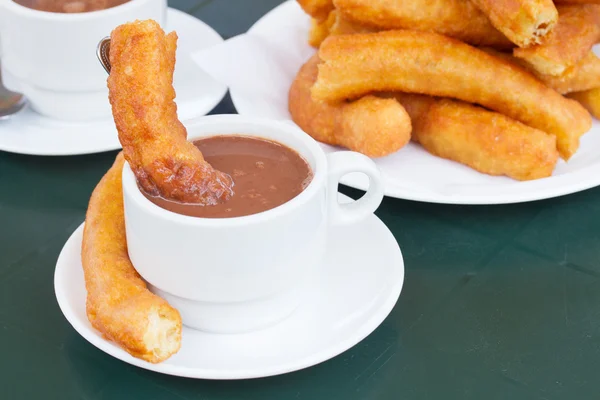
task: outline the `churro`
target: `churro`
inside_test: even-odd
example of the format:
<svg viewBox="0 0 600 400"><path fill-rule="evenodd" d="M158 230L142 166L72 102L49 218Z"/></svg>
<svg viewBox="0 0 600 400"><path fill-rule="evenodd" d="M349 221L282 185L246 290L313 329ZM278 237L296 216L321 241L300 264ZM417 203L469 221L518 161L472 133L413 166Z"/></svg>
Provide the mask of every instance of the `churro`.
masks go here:
<svg viewBox="0 0 600 400"><path fill-rule="evenodd" d="M309 37L308 41L311 46L318 48L323 41L331 34L331 29L335 22L337 18L337 13L334 9L325 20L318 20L314 18L311 19L311 26L309 32Z"/></svg>
<svg viewBox="0 0 600 400"><path fill-rule="evenodd" d="M397 151L410 141L411 125L410 118L402 106L394 99L385 99L369 95L350 103L343 103L331 105L324 102L314 101L311 96L310 89L317 77L318 56L316 54L301 68L290 89L289 96L289 109L295 123L316 140L327 144L345 147L372 157L379 157L388 155Z"/></svg>
<svg viewBox="0 0 600 400"><path fill-rule="evenodd" d="M552 30L558 19L558 13L552 0L471 0L490 20L493 26L505 35L507 38L520 47L527 47L533 44L537 44L541 43L543 38Z"/></svg>
<svg viewBox="0 0 600 400"><path fill-rule="evenodd" d="M600 119L600 87L589 90L570 94L567 96L577 101L581 104L596 118Z"/></svg>
<svg viewBox="0 0 600 400"><path fill-rule="evenodd" d="M84 230L81 255L87 293L86 309L88 318L94 328L101 332L105 337L115 342L133 356L155 363L162 362L180 349L182 322L179 313L164 300L150 292L129 259L126 238L121 174L125 160L121 152L113 165L96 187L89 202Z"/></svg>
<svg viewBox="0 0 600 400"><path fill-rule="evenodd" d="M305 12L317 20L321 21L327 19L328 15L334 9L333 0L297 0L300 5Z"/></svg>
<svg viewBox="0 0 600 400"><path fill-rule="evenodd" d="M393 95L406 109L410 116L413 124L413 140L423 146L426 150L434 155L461 163L485 174L510 177L517 180L530 180L543 178L551 175L558 159L558 153L556 149L556 138L541 131L513 120L501 114L459 101L412 94L398 93Z"/></svg>
<svg viewBox="0 0 600 400"><path fill-rule="evenodd" d="M454 98L481 105L535 128L556 136L558 149L563 159L568 159L577 151L580 136L591 128L591 115L576 102L564 98L518 66L460 42L437 34L411 31L389 31L379 33L335 36L327 38L320 47L319 55L323 62L319 65L318 79L312 89L314 100L333 102L355 99L375 91L398 91Z"/></svg>
<svg viewBox="0 0 600 400"><path fill-rule="evenodd" d="M339 13L347 19L369 27L381 30L400 29L409 29L419 31L435 32L452 37L473 45L487 46L504 49L514 47L513 43L494 27L489 20L471 1L464 0L333 0Z"/></svg>
<svg viewBox="0 0 600 400"><path fill-rule="evenodd" d="M146 20L120 25L111 34L110 60L112 68L108 79L109 99L124 154L134 173L140 186L147 194L187 203L211 205L226 201L233 193L233 182L230 176L213 169L204 159L201 152L191 143L187 141L187 131L177 117L173 81L177 35L173 32L167 36L156 21Z"/></svg>
<svg viewBox="0 0 600 400"><path fill-rule="evenodd" d="M536 71L529 65L521 59L514 57L511 53L500 52L490 48L480 48L488 53L518 65L534 75L545 84L559 93L564 94L592 89L600 86L600 59L591 51L579 62L573 66L565 70L563 74L556 76L542 74Z"/></svg>
<svg viewBox="0 0 600 400"><path fill-rule="evenodd" d="M514 49L514 55L529 64L533 69L542 74L558 76L564 73L569 67L573 66L583 59L590 51L593 45L600 40L600 5L588 4L581 5L566 5L558 7L559 19L555 27L543 43L526 48L520 48Z"/></svg>

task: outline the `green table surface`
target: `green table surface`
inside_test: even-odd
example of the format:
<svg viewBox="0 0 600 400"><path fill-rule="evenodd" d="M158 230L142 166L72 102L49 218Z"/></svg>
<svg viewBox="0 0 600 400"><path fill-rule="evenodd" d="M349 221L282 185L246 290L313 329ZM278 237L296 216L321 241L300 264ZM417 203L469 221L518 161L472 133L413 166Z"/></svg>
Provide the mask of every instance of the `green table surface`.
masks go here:
<svg viewBox="0 0 600 400"><path fill-rule="evenodd" d="M386 198L377 214L393 232L402 249L406 266L405 286L396 307L382 325L364 341L344 353L315 367L281 376L254 380L221 382L186 379L162 375L131 366L102 353L78 335L61 314L53 292L53 276L56 259L66 239L83 220L90 192L114 159L115 152L74 157L33 157L0 152L0 399L196 399L201 400L248 399L596 399L600 398L600 188L560 198L518 205L469 207L425 204ZM170 0L170 5L190 13L209 23L226 38L243 32L264 13L278 4L281 0ZM228 97L212 113L235 113ZM342 188L349 196L361 195L357 190Z"/></svg>

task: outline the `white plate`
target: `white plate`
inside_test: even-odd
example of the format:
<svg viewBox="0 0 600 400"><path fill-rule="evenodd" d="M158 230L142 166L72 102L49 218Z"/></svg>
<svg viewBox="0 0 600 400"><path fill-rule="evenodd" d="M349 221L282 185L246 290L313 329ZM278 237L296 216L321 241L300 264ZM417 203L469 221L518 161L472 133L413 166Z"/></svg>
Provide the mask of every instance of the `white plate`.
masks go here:
<svg viewBox="0 0 600 400"><path fill-rule="evenodd" d="M67 155L86 154L119 149L120 145L114 123L111 117L105 119L81 123L59 121L39 115L29 108L7 120L0 121L0 150L31 155ZM178 112L180 119L185 120L207 114L219 103L226 93L226 86L217 82L204 72L191 60L190 53L199 49L221 43L223 39L210 27L203 22L183 12L173 9L167 9L167 31L176 30L179 37L177 53L177 62L174 77L174 84L177 95Z"/></svg>
<svg viewBox="0 0 600 400"><path fill-rule="evenodd" d="M560 160L552 177L530 182L518 182L507 178L484 175L460 164L432 156L417 145L411 143L396 154L375 161L385 176L386 195L398 198L428 202L455 204L502 204L544 199L572 193L600 185L600 124L595 120L592 130L583 136L580 151L567 163ZM255 79L266 71L255 70L272 68L268 73L276 79L287 79L284 85L266 83L264 89L250 95L231 87L230 92L234 104L239 114L278 119L290 119L287 102L287 91L299 67L314 51L307 43L309 19L294 1L288 1L265 15L248 32L265 39L276 48L285 41L285 63L253 62L243 59L239 60L239 79ZM347 185L364 190L368 187L368 180L362 175L350 175L341 181ZM326 151L331 152L339 149L324 145Z"/></svg>
<svg viewBox="0 0 600 400"><path fill-rule="evenodd" d="M404 277L404 266L401 252L395 238L383 223L374 214L361 223L348 227L331 229L328 252L322 274L308 294L306 299L292 315L278 325L257 332L231 335L208 334L184 327L181 350L162 364L151 364L133 357L101 336L90 324L85 313L86 293L80 255L83 225L76 230L65 245L58 259L54 279L56 297L63 313L75 330L96 347L114 357L139 367L166 374L202 379L244 379L277 375L309 367L327 360L354 346L377 328L392 310L400 294Z"/></svg>

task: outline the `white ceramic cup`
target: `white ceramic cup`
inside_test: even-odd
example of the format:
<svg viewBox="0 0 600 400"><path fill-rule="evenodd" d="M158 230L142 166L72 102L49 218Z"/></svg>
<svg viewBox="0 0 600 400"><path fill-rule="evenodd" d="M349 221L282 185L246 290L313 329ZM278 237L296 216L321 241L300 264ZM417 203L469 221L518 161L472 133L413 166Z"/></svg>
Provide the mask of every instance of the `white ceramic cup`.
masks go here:
<svg viewBox="0 0 600 400"><path fill-rule="evenodd" d="M236 115L220 115L200 118L186 122L190 140L215 135L245 135L273 140L296 150L310 165L314 174L313 180L303 192L285 204L264 212L243 217L214 219L185 216L162 209L148 200L140 191L130 167L126 163L123 173L123 185L126 229L129 255L136 269L158 295L164 298L181 313L184 325L204 331L224 333L247 332L274 324L292 313L304 294L307 286L321 267L327 244L327 234L329 226L354 223L372 214L381 203L383 196L383 182L378 168L368 157L352 152L339 152L325 155L319 144L291 123L252 118ZM370 178L370 188L361 199L349 204L339 205L337 199L339 178L351 172L363 172Z"/></svg>
<svg viewBox="0 0 600 400"><path fill-rule="evenodd" d="M108 117L111 113L106 85L107 75L96 56L96 47L101 39L109 35L114 28L121 24L138 19L153 19L163 25L166 18L167 0L132 0L122 5L103 10L83 13L54 13L35 10L20 5L11 0L0 0L0 55L4 85L11 90L25 95L33 109L41 114L55 119L75 121L90 120Z"/></svg>

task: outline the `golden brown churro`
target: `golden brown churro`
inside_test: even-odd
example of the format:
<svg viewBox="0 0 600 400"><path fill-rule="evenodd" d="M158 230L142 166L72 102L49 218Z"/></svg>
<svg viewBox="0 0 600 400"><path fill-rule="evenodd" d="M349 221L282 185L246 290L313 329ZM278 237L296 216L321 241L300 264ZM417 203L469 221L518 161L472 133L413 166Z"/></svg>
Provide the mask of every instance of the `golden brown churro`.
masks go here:
<svg viewBox="0 0 600 400"><path fill-rule="evenodd" d="M543 38L552 30L558 19L558 14L556 8L551 0L471 0L490 20L493 26L501 32L511 41L521 47L527 47L533 44L537 44L541 43Z"/></svg>
<svg viewBox="0 0 600 400"><path fill-rule="evenodd" d="M502 33L493 27L489 20L474 4L467 0L333 0L339 13L347 19L368 27L388 30L393 29L408 29L420 31L435 32L452 37L473 45L479 45L505 49L515 47Z"/></svg>
<svg viewBox="0 0 600 400"><path fill-rule="evenodd" d="M373 96L367 96L350 103L343 103L332 105L322 102L315 101L311 98L310 89L317 77L318 56L314 55L300 70L290 89L289 96L289 109L293 119L301 128L316 140L325 143L345 147L372 157L379 157L388 155L397 151L410 141L411 124L409 116L401 105L394 99L385 99Z"/></svg>
<svg viewBox="0 0 600 400"><path fill-rule="evenodd" d="M309 44L314 47L318 48L323 41L329 36L349 34L365 33L369 33L381 31L381 29L365 26L347 19L336 10L333 10L327 19L322 21L311 19L311 27L309 31Z"/></svg>
<svg viewBox="0 0 600 400"><path fill-rule="evenodd" d="M573 92L583 91L598 87L600 87L600 59L591 51L580 62L569 68L562 74L558 76L547 75L541 74L533 69L521 59L515 57L509 53L501 52L488 48L480 48L490 54L508 61L523 68L534 75L545 84L559 93L566 94Z"/></svg>
<svg viewBox="0 0 600 400"><path fill-rule="evenodd" d="M182 324L180 314L164 300L150 292L134 268L128 256L125 227L121 175L125 160L122 153L117 156L115 163L98 184L91 197L87 211L81 253L87 293L86 309L88 318L94 328L101 332L105 337L115 342L132 355L153 363L158 363L168 358L180 349Z"/></svg>
<svg viewBox="0 0 600 400"><path fill-rule="evenodd" d="M532 68L542 74L555 76L563 74L567 69L582 60L590 51L593 45L600 40L600 5L584 4L585 5L558 6L559 20L555 27L543 43L526 48L518 48L514 50L514 55L528 63Z"/></svg>
<svg viewBox="0 0 600 400"><path fill-rule="evenodd" d="M381 29L366 26L352 21L346 18L340 13L336 11L336 18L330 30L330 34L333 35L354 34L361 33L370 33L380 31Z"/></svg>
<svg viewBox="0 0 600 400"><path fill-rule="evenodd" d="M600 59L594 53L590 51L587 56L578 63L565 70L561 75L557 76L545 75L537 73L536 75L541 81L561 94L565 94L589 90L600 86Z"/></svg>
<svg viewBox="0 0 600 400"><path fill-rule="evenodd" d="M312 17L320 21L325 20L328 16L330 12L334 9L333 0L297 0L300 5L304 11Z"/></svg>
<svg viewBox="0 0 600 400"><path fill-rule="evenodd" d="M568 97L572 98L580 103L596 118L600 119L600 87L588 90L569 94Z"/></svg>
<svg viewBox="0 0 600 400"><path fill-rule="evenodd" d="M559 4L600 4L600 0L554 0L554 3Z"/></svg>
<svg viewBox="0 0 600 400"><path fill-rule="evenodd" d="M456 100L435 98L421 95L397 93L393 94L405 107L411 118L413 125L413 140L419 143L432 154L464 164L480 172L492 175L505 175L517 180L529 180L547 177L551 175L558 159L555 137L494 112Z"/></svg>
<svg viewBox="0 0 600 400"><path fill-rule="evenodd" d="M311 26L309 32L309 44L314 47L318 48L323 41L329 36L331 32L331 28L334 24L337 17L337 13L334 9L325 20L318 20L314 18L311 19Z"/></svg>
<svg viewBox="0 0 600 400"><path fill-rule="evenodd" d="M319 54L322 62L319 66L318 78L312 89L312 95L315 100L334 102L357 98L375 91L398 91L454 98L482 105L535 128L556 136L558 149L564 160L569 158L577 151L580 136L591 128L591 115L576 102L564 98L518 66L460 42L437 34L411 31L390 31L380 33L337 36L328 38L320 47Z"/></svg>
<svg viewBox="0 0 600 400"><path fill-rule="evenodd" d="M201 153L192 143L188 142L186 129L177 118L174 90L172 86L177 36L174 32L166 35L156 21L148 20L124 24L116 28L111 35L110 59L112 68L108 79L109 99L125 157L129 163L142 189L148 194L182 202L210 205L226 201L232 194L233 181L229 176L213 169L204 159Z"/></svg>

